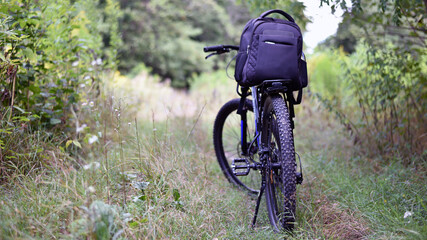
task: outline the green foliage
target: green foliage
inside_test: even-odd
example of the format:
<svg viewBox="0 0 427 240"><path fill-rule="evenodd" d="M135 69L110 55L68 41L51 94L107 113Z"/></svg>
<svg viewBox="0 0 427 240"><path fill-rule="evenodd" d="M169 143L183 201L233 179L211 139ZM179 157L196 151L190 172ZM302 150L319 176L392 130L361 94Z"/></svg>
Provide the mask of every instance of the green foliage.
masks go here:
<svg viewBox="0 0 427 240"><path fill-rule="evenodd" d="M165 79L172 79L172 85L178 87L189 87L189 81L193 75L208 70L210 63L204 61L203 47L209 44L234 43L237 39L237 33L232 26L228 15L225 9L213 0L199 1L194 0L188 1L154 0L142 2L122 0L123 17L120 23L120 28L123 38L123 47L120 51L120 62L119 69L123 71L128 72L141 62L151 68L153 73L158 75Z"/></svg>
<svg viewBox="0 0 427 240"><path fill-rule="evenodd" d="M101 201L94 201L88 208L84 206L81 207L84 212L83 216L71 223L70 229L74 238L81 238L83 237L91 239L117 239L123 232L123 230L119 228L119 212L116 207L112 206Z"/></svg>
<svg viewBox="0 0 427 240"><path fill-rule="evenodd" d="M323 97L332 100L336 101L341 105L342 100L349 95L349 92L346 85L344 81L344 77L341 70L341 66L342 62L346 57L342 51L336 50L328 50L313 54L309 59L308 67L310 79L309 87L311 91L317 93L321 93Z"/></svg>
<svg viewBox="0 0 427 240"><path fill-rule="evenodd" d="M31 4L25 4L18 1L14 1L2 4L0 13L2 18L0 37L3 41L0 42L0 49L4 57L1 61L2 65L8 64L17 67L16 79L12 82L15 88L10 87L12 80L2 78L1 85L3 93L8 93L13 104L40 115L42 124L49 127L63 123L67 123L69 110L74 105L82 98L87 97L88 89L95 89L100 80L100 74L106 69L113 68L115 61L115 49L118 43L117 24L110 23L117 15L117 7L113 1L107 1L103 9L97 2L83 0L72 3L68 1L54 1L46 0ZM102 40L103 35L108 35L111 40L105 45ZM104 15L109 22L100 21Z"/></svg>
<svg viewBox="0 0 427 240"><path fill-rule="evenodd" d="M379 1L353 1L351 9L344 0L336 1L321 1L331 6L333 12L338 6L345 10L344 19L336 36L329 40L329 45L341 46L349 52L356 50L349 58L343 58L343 75L350 88L352 101L348 102L346 106L340 106L323 97L319 97L327 108L335 112L355 134L355 141L361 144L368 155L378 155L391 160L393 155L401 155L405 165L410 164L413 155L424 156L427 143L425 123L426 119L427 84L426 43L427 35L425 31L427 25L425 19L427 15L425 3L417 0L393 1L392 5L389 0ZM355 48L355 36L363 38L363 43L359 42L359 46ZM342 94L338 93L333 98L340 98ZM346 43L346 39L352 41Z"/></svg>
<svg viewBox="0 0 427 240"><path fill-rule="evenodd" d="M379 155L387 159L391 159L396 155L402 156L405 165L409 165L413 155L420 156L425 155L426 138L423 134L426 130L425 125L427 108L425 103L427 99L427 68L425 51L418 52L415 56L409 51L397 51L395 46L391 43L380 50L371 48L365 44L360 44L355 53L348 57L342 57L340 60L342 64L342 73L340 78L334 78L344 80L347 87L345 91L331 88L322 89L317 87L320 83L315 83L313 89L320 90L318 98L323 102L326 108L336 113L344 125L354 133L355 141L363 146L364 152L369 155ZM313 81L322 80L328 85L328 81L318 77L313 73L312 77ZM347 97L348 101L341 101L344 92Z"/></svg>
<svg viewBox="0 0 427 240"><path fill-rule="evenodd" d="M41 135L36 131L47 131L58 145L63 144L66 137L74 139L74 145L80 144L77 139L79 135L74 126L79 127L76 114L85 107L80 103L87 103L91 97L92 103L100 92L99 85L105 73L115 69L117 48L120 43L119 35L117 31L119 12L118 5L114 0L100 1L92 1L86 0L70 1L66 0L56 1L51 0L27 1L15 0L17 1L3 1L0 6L0 89L1 93L0 122L2 126L12 128L16 131L25 125L25 130L21 137L26 140ZM8 146L9 151L3 151L0 157L4 168L4 157L13 156L19 158L30 153L32 162L22 159L15 163L18 168L32 169L30 162L44 164L46 154L31 155L34 151L30 139L25 147L21 147L16 134L1 134L1 141ZM22 123L23 117L36 116L29 121ZM42 152L48 150L41 148Z"/></svg>

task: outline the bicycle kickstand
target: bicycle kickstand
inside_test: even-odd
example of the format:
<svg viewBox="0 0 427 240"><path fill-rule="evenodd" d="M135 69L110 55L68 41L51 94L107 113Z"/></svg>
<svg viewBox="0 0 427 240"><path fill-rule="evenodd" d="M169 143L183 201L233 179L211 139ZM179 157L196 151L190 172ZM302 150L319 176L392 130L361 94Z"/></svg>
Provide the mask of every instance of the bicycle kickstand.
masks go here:
<svg viewBox="0 0 427 240"><path fill-rule="evenodd" d="M264 191L266 186L265 181L263 176L262 180L262 184L259 195L257 200L256 209L255 207L255 212L252 223L252 229L254 229L257 217L258 212L262 197Z"/></svg>

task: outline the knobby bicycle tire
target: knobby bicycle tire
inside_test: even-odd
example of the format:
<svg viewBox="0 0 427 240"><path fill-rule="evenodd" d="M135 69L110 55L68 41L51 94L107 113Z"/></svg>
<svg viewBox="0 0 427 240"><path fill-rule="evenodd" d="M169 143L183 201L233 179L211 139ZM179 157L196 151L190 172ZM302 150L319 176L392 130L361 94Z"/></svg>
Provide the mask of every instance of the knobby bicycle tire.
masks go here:
<svg viewBox="0 0 427 240"><path fill-rule="evenodd" d="M218 113L215 120L213 133L214 147L218 162L222 171L228 180L230 182L241 189L248 191L251 194L258 194L261 180L260 174L256 171L252 171L246 176L238 176L234 175L231 166L233 158L242 158L241 141L241 122L240 115L237 114L237 110L241 99L233 99L224 104ZM251 101L247 98L245 105L247 108L247 142L250 143L255 134L253 111L253 106ZM255 149L252 152L254 153L253 158L258 158L258 156ZM255 147L256 143L252 146Z"/></svg>
<svg viewBox="0 0 427 240"><path fill-rule="evenodd" d="M295 222L296 198L296 164L293 137L288 108L283 98L279 95L272 95L266 99L263 110L262 133L261 143L263 147L268 149L268 163L265 175L266 185L266 200L269 219L271 224L276 232L287 230L289 231L293 229ZM271 163L281 166L278 168L273 168Z"/></svg>

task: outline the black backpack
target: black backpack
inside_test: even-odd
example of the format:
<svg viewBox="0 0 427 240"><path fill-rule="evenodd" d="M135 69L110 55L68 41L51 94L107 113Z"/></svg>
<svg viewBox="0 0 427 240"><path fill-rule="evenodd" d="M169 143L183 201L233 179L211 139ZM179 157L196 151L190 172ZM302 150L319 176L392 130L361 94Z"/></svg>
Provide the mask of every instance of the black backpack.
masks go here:
<svg viewBox="0 0 427 240"><path fill-rule="evenodd" d="M301 31L299 27L291 16L282 10L275 9L265 12L255 19L251 19L246 25L241 36L239 51L236 58L235 75L236 80L242 87L249 87L261 84L264 80L285 79L289 80L288 87L292 90L299 90L307 86L307 69L302 50L303 41ZM273 13L278 13L286 17L288 20L272 18L266 16Z"/></svg>

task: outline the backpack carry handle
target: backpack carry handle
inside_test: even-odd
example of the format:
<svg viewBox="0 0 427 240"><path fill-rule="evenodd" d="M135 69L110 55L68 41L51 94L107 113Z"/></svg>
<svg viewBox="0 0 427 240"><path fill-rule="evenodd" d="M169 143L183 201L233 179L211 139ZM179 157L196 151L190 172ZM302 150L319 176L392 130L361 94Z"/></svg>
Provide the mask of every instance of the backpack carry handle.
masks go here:
<svg viewBox="0 0 427 240"><path fill-rule="evenodd" d="M278 13L282 15L288 19L289 21L294 22L295 22L293 18L287 13L282 10L278 9L275 9L267 11L260 15L262 16L259 17L264 18L268 15L272 14L273 13Z"/></svg>

